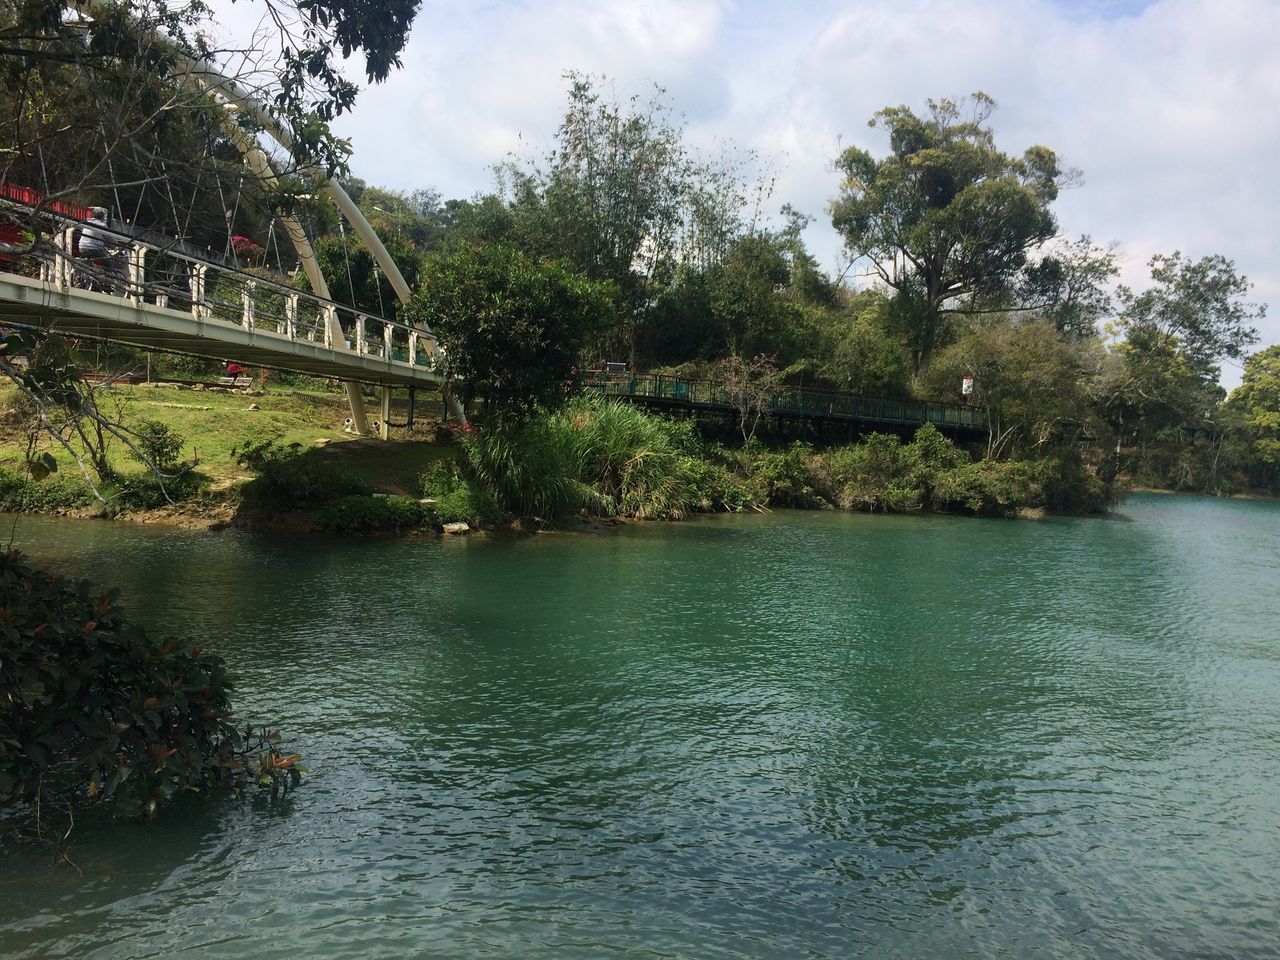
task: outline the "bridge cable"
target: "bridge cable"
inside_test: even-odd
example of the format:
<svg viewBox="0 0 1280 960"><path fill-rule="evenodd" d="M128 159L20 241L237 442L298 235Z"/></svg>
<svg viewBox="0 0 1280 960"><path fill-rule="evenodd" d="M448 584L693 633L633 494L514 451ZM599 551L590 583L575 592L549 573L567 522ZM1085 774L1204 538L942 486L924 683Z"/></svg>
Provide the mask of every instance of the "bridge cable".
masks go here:
<svg viewBox="0 0 1280 960"><path fill-rule="evenodd" d="M138 191L138 199L135 207L135 211L131 223L136 227L140 218L141 210L146 193L148 184L144 183ZM158 149L158 143L152 149L149 163L147 173L150 173L150 164L156 161ZM164 168L163 160L161 160L161 170L164 175L166 187L168 183L168 175Z"/></svg>
<svg viewBox="0 0 1280 960"><path fill-rule="evenodd" d="M238 214L244 179L244 172L242 166L238 181L234 204L226 223L227 232L226 247L223 258L232 259L235 254L233 239L234 224Z"/></svg>
<svg viewBox="0 0 1280 960"><path fill-rule="evenodd" d="M340 213L339 218L339 226L348 282L348 288L350 303L353 309L359 309L356 303L356 299L349 254L344 222Z"/></svg>

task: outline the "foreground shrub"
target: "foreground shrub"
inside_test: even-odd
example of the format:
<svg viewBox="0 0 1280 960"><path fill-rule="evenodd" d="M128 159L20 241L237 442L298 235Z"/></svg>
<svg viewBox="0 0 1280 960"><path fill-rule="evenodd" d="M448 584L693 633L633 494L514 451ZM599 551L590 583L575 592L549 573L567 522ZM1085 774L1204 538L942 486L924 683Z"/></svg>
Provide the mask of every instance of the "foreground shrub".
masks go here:
<svg viewBox="0 0 1280 960"><path fill-rule="evenodd" d="M231 682L222 659L177 641L158 643L126 618L115 590L106 591L32 567L19 552L0 553L0 804L42 798L110 804L116 815L153 815L159 804L184 791L221 787L239 789L255 783L277 792L299 783L298 757L281 754L275 734L239 724L230 712Z"/></svg>
<svg viewBox="0 0 1280 960"><path fill-rule="evenodd" d="M274 438L254 442L232 451L235 462L258 475L244 487L243 494L246 499L268 509L281 510L318 505L346 496L372 493L372 488L364 481L318 459L298 443L283 445Z"/></svg>

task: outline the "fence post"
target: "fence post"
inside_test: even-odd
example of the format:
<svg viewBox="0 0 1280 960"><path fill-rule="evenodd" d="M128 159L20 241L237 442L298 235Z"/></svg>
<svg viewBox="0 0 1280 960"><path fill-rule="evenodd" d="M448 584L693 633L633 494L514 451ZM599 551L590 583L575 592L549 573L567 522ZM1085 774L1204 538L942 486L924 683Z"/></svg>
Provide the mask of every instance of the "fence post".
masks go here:
<svg viewBox="0 0 1280 960"><path fill-rule="evenodd" d="M129 287L128 298L136 307L145 302L145 260L147 248L140 243L134 243L130 249L128 265L128 273Z"/></svg>
<svg viewBox="0 0 1280 960"><path fill-rule="evenodd" d="M367 351L365 320L365 316L358 314L356 318L356 351L358 355L362 356L366 355Z"/></svg>
<svg viewBox="0 0 1280 960"><path fill-rule="evenodd" d="M408 362L411 367L416 367L417 363L417 346L418 336L415 330L410 328L409 332L408 349Z"/></svg>
<svg viewBox="0 0 1280 960"><path fill-rule="evenodd" d="M194 320L198 322L204 319L205 309L203 303L207 268L204 264L192 263L190 270L191 311Z"/></svg>
<svg viewBox="0 0 1280 960"><path fill-rule="evenodd" d="M285 322L287 338L291 341L296 341L297 337L297 315L299 298L296 293L287 295L285 303Z"/></svg>
<svg viewBox="0 0 1280 960"><path fill-rule="evenodd" d="M335 335L334 328L338 327L339 332L336 336L341 337L340 327L338 323L336 306L326 303L322 308L322 314L324 326L324 336L323 341L325 348L334 349L335 343Z"/></svg>
<svg viewBox="0 0 1280 960"><path fill-rule="evenodd" d="M71 262L74 228L68 228L59 234L55 242L54 284L61 289L68 289L71 285L72 267Z"/></svg>
<svg viewBox="0 0 1280 960"><path fill-rule="evenodd" d="M384 358L388 364L392 361L393 338L394 328L390 322L384 320Z"/></svg>
<svg viewBox="0 0 1280 960"><path fill-rule="evenodd" d="M252 331L254 327L254 300L255 280L246 280L242 288L242 325L245 330Z"/></svg>

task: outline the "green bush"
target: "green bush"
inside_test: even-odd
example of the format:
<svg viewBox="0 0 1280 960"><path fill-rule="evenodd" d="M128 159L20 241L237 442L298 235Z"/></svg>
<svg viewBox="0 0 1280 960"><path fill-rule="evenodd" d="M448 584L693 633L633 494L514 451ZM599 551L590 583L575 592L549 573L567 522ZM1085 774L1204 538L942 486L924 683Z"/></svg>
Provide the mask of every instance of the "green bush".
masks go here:
<svg viewBox="0 0 1280 960"><path fill-rule="evenodd" d="M317 526L323 530L342 533L356 533L403 530L436 525L437 516L430 506L422 504L413 498L402 496L375 497L363 495L348 495L333 501L320 508L316 515Z"/></svg>
<svg viewBox="0 0 1280 960"><path fill-rule="evenodd" d="M1035 468L1036 478L1043 491L1045 507L1058 513L1087 514L1103 512L1113 507L1121 499L1122 493L1112 484L1108 484L1085 466L1077 452L1072 450L1036 462Z"/></svg>
<svg viewBox="0 0 1280 960"><path fill-rule="evenodd" d="M920 489L909 479L914 465L896 435L872 433L861 443L829 451L822 456L817 474L818 487L827 500L843 510L886 510L901 512L920 509L923 500Z"/></svg>
<svg viewBox="0 0 1280 960"><path fill-rule="evenodd" d="M748 464L755 501L774 506L797 507L801 508L819 506L824 502L815 489L813 473L808 462L813 453L811 446L800 442L796 442L783 450L757 453Z"/></svg>
<svg viewBox="0 0 1280 960"><path fill-rule="evenodd" d="M499 525L503 519L503 510L491 492L479 484L467 480L461 475L455 462L451 460L438 460L422 474L421 485L423 496L437 501L432 508L437 521L442 524L460 522L479 527L491 527Z"/></svg>
<svg viewBox="0 0 1280 960"><path fill-rule="evenodd" d="M315 458L312 452L303 450L301 444L293 443L286 446L273 438L253 441L232 451L235 461L258 475L242 491L245 499L271 510L282 510L320 505L344 496L372 494L372 488L363 480Z"/></svg>
<svg viewBox="0 0 1280 960"><path fill-rule="evenodd" d="M131 457L140 463L164 473L173 473L186 466L180 462L181 450L186 441L184 437L162 421L151 419L144 419L135 428L137 435L133 442L137 449L130 452Z"/></svg>
<svg viewBox="0 0 1280 960"><path fill-rule="evenodd" d="M199 493L202 476L190 471L162 479L150 471L128 476L118 476L109 484L101 485L100 492L106 502L105 509L110 514L131 510L151 510L192 499Z"/></svg>
<svg viewBox="0 0 1280 960"><path fill-rule="evenodd" d="M756 506L760 501L753 493L750 484L733 473L723 464L708 459L692 460L688 473L691 501L698 510L706 512L741 512Z"/></svg>
<svg viewBox="0 0 1280 960"><path fill-rule="evenodd" d="M205 381L215 379L223 374L223 365L220 361L188 355L153 352L151 364L152 378L157 379L174 378L172 379Z"/></svg>
<svg viewBox="0 0 1280 960"><path fill-rule="evenodd" d="M179 641L159 643L127 619L116 591L97 588L85 581L75 582L31 566L17 551L0 554L0 712L0 804L27 801L108 802L120 816L151 815L159 804L183 792L219 786L238 788L255 783L277 790L299 783L298 757L281 754L276 735L240 725L229 711L232 683L222 659Z"/></svg>
<svg viewBox="0 0 1280 960"><path fill-rule="evenodd" d="M903 444L897 437L872 433L863 443L824 453L818 472L818 485L840 508L905 512L920 510L955 511L997 516L1010 515L1023 508L1042 508L1062 512L1090 513L1106 509L1115 499L1110 487L1086 469L1075 454L1067 453L1034 461L973 461L931 425L924 425L909 444Z"/></svg>
<svg viewBox="0 0 1280 960"><path fill-rule="evenodd" d="M1023 507L1035 508L1044 506L1042 487L1038 484L1034 464L1024 461L1007 462L985 460L963 465L935 477L934 509L962 510L982 515L1008 515Z"/></svg>
<svg viewBox="0 0 1280 960"><path fill-rule="evenodd" d="M15 512L44 512L82 507L95 502L89 488L80 476L58 474L43 481L36 481L25 475L9 468L0 468L0 510Z"/></svg>

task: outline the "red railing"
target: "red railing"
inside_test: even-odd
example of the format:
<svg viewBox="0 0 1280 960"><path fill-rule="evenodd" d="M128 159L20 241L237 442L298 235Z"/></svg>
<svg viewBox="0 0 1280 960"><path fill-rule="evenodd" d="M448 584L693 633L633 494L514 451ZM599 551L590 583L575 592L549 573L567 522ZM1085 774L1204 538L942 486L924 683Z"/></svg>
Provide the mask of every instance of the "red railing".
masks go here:
<svg viewBox="0 0 1280 960"><path fill-rule="evenodd" d="M0 197L34 207L42 203L43 197L38 191L25 185L0 182ZM52 200L45 204L46 208L67 217L78 220L87 220L91 214L91 206L64 200Z"/></svg>

